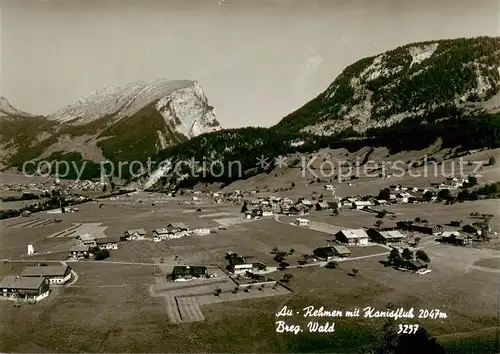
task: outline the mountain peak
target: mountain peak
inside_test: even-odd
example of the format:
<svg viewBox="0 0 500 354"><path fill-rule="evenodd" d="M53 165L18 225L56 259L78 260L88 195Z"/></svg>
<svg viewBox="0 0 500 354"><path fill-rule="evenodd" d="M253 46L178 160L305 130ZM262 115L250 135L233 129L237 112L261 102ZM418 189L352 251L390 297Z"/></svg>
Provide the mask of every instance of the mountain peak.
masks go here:
<svg viewBox="0 0 500 354"><path fill-rule="evenodd" d="M32 118L37 117L36 115L25 112L13 107L10 103L5 97L1 96L0 99L0 113L3 113L4 115L11 116L19 117Z"/></svg>

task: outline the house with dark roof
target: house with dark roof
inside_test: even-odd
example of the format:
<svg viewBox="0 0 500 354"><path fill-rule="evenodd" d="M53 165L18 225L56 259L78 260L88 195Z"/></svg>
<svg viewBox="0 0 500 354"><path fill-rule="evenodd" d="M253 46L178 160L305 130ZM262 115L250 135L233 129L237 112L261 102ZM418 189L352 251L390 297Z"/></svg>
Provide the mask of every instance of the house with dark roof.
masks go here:
<svg viewBox="0 0 500 354"><path fill-rule="evenodd" d="M402 267L408 270L416 272L422 269L427 269L428 267L427 263L424 262L419 260L406 260L402 263Z"/></svg>
<svg viewBox="0 0 500 354"><path fill-rule="evenodd" d="M410 223L408 227L410 231L419 232L424 234L435 235L439 234L443 231L443 227L440 225L432 225L416 223Z"/></svg>
<svg viewBox="0 0 500 354"><path fill-rule="evenodd" d="M174 266L171 276L172 280L177 281L183 281L190 280L194 278L200 278L207 277L207 267L203 266L190 266L186 265L184 266Z"/></svg>
<svg viewBox="0 0 500 354"><path fill-rule="evenodd" d="M446 243L459 246L465 246L472 243L472 237L468 235L463 235L462 233L461 235L459 231L446 231L441 234L441 237L440 241Z"/></svg>
<svg viewBox="0 0 500 354"><path fill-rule="evenodd" d="M479 236L482 234L482 228L477 225L469 224L462 226L462 231L464 231L464 232Z"/></svg>
<svg viewBox="0 0 500 354"><path fill-rule="evenodd" d="M5 276L0 282L0 296L11 299L22 299L38 301L48 296L50 292L50 287L49 280L44 277L31 277L9 276Z"/></svg>
<svg viewBox="0 0 500 354"><path fill-rule="evenodd" d="M55 266L32 266L24 268L24 269L21 275L23 277L44 277L48 279L50 284L57 284L61 285L67 283L71 278L71 268L66 265L57 265Z"/></svg>

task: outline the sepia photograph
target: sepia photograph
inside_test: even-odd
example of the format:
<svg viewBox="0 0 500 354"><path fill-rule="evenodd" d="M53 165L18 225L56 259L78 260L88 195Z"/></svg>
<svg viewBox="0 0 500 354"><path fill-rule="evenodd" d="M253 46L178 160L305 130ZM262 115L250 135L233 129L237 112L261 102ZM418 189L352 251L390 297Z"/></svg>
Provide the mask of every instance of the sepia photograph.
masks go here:
<svg viewBox="0 0 500 354"><path fill-rule="evenodd" d="M500 0L0 0L0 353L314 353L355 354L500 354L500 162L500 46Z"/></svg>

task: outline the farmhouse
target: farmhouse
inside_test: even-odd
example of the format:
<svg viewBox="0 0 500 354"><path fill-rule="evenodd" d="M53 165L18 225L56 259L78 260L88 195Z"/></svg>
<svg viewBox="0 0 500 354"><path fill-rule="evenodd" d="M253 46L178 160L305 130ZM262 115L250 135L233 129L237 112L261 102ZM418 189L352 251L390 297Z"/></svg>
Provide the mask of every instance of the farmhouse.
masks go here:
<svg viewBox="0 0 500 354"><path fill-rule="evenodd" d="M464 246L469 244L472 243L472 239L470 236L466 235L462 235L457 231L450 231L452 232L446 231L448 232L443 232L441 236L441 241L447 243L460 246Z"/></svg>
<svg viewBox="0 0 500 354"><path fill-rule="evenodd" d="M374 242L382 244L392 244L399 243L404 241L405 237L402 233L396 230L387 230L387 231L379 229L375 229L371 228L367 232L371 240Z"/></svg>
<svg viewBox="0 0 500 354"><path fill-rule="evenodd" d="M29 277L7 276L0 281L0 292L1 296L13 299L21 298L22 299L39 301L49 295L50 289L49 280L44 277Z"/></svg>
<svg viewBox="0 0 500 354"><path fill-rule="evenodd" d="M114 250L118 249L118 243L120 240L120 238L116 237L107 237L105 238L100 238L96 240L97 247L99 247L101 249L114 249Z"/></svg>
<svg viewBox="0 0 500 354"><path fill-rule="evenodd" d="M79 234L76 238L77 242L77 245L85 246L89 246L90 248L95 247L97 246L96 241L94 236L87 233L86 234L80 235Z"/></svg>
<svg viewBox="0 0 500 354"><path fill-rule="evenodd" d="M356 209L360 210L371 207L372 205L373 204L369 201L353 201L352 204L352 209Z"/></svg>
<svg viewBox="0 0 500 354"><path fill-rule="evenodd" d="M167 239L169 235L169 231L167 229L163 228L159 229L156 229L152 231L153 235L153 240L154 242L158 242L162 240L166 240Z"/></svg>
<svg viewBox="0 0 500 354"><path fill-rule="evenodd" d="M171 276L173 281L183 281L190 280L194 278L201 278L207 276L207 268L204 266L189 266L174 266Z"/></svg>
<svg viewBox="0 0 500 354"><path fill-rule="evenodd" d="M135 240L142 240L144 239L146 235L146 231L143 229L130 229L125 232L125 239L130 241Z"/></svg>
<svg viewBox="0 0 500 354"><path fill-rule="evenodd" d="M324 261L331 261L338 257L349 257L351 254L351 252L347 247L340 245L337 246L321 247L314 250L313 253L314 256Z"/></svg>
<svg viewBox="0 0 500 354"><path fill-rule="evenodd" d="M50 284L64 284L70 280L71 276L71 268L66 265L60 265L56 266L33 266L24 268L24 269L21 275L23 277L44 277L48 279Z"/></svg>
<svg viewBox="0 0 500 354"><path fill-rule="evenodd" d="M338 232L335 236L337 240L343 243L347 243L349 245L367 245L369 237L366 232L362 229L343 229Z"/></svg>
<svg viewBox="0 0 500 354"><path fill-rule="evenodd" d="M247 271L252 271L253 267L254 268L252 263L246 263L246 261L244 257L234 254L230 256L229 257L229 267L230 271L234 274L246 274Z"/></svg>
<svg viewBox="0 0 500 354"><path fill-rule="evenodd" d="M89 256L89 252L90 248L89 246L77 245L69 249L69 257L72 258L88 258Z"/></svg>

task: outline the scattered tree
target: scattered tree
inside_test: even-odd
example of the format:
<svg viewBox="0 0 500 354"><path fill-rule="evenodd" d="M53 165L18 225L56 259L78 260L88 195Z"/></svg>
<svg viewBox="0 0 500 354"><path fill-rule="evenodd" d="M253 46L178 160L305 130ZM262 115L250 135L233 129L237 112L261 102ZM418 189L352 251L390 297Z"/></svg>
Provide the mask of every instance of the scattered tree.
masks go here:
<svg viewBox="0 0 500 354"><path fill-rule="evenodd" d="M439 191L437 195L438 199L443 200L447 200L451 198L451 193L449 189L443 189Z"/></svg>
<svg viewBox="0 0 500 354"><path fill-rule="evenodd" d="M423 196L425 200L430 201L431 201L434 195L431 191L426 191Z"/></svg>
<svg viewBox="0 0 500 354"><path fill-rule="evenodd" d="M414 259L413 258L414 255L412 251L407 248L405 248L402 253L402 255L401 255L403 259L408 260Z"/></svg>
<svg viewBox="0 0 500 354"><path fill-rule="evenodd" d="M246 213L248 210L247 202L245 201L241 209L241 213Z"/></svg>
<svg viewBox="0 0 500 354"><path fill-rule="evenodd" d="M356 276L359 272L359 269L355 268L353 268L352 271L352 276Z"/></svg>
<svg viewBox="0 0 500 354"><path fill-rule="evenodd" d="M379 192L378 199L382 200L386 200L386 201L390 200L390 189L388 188L384 188L386 189L383 189Z"/></svg>
<svg viewBox="0 0 500 354"><path fill-rule="evenodd" d="M420 223L421 222L421 218L420 217L416 217L415 220L415 222Z"/></svg>
<svg viewBox="0 0 500 354"><path fill-rule="evenodd" d="M378 228L379 227L383 224L383 221L381 220L378 220L378 222L377 220L375 224Z"/></svg>
<svg viewBox="0 0 500 354"><path fill-rule="evenodd" d="M108 258L110 255L109 251L106 249L99 249L95 252L91 252L94 254L95 260L102 260Z"/></svg>
<svg viewBox="0 0 500 354"><path fill-rule="evenodd" d="M417 250L416 255L415 255L417 260L418 259L425 262L430 262L430 258L428 256L425 251L421 250Z"/></svg>
<svg viewBox="0 0 500 354"><path fill-rule="evenodd" d="M339 266L337 262L331 261L332 262L328 262L325 267L328 269L335 269L339 267L337 266Z"/></svg>
<svg viewBox="0 0 500 354"><path fill-rule="evenodd" d="M295 187L295 183L293 182L292 181L291 188L294 188Z"/></svg>
<svg viewBox="0 0 500 354"><path fill-rule="evenodd" d="M421 237L416 237L415 240L415 244L418 246L421 240Z"/></svg>
<svg viewBox="0 0 500 354"><path fill-rule="evenodd" d="M392 248L388 257L389 263L396 265L400 264L402 262L402 258L400 253L398 249L396 248Z"/></svg>
<svg viewBox="0 0 500 354"><path fill-rule="evenodd" d="M495 165L496 161L496 160L494 156L490 156L488 162L488 166L490 166Z"/></svg>

